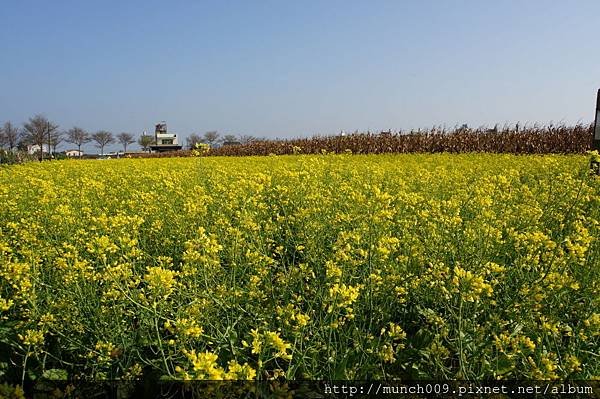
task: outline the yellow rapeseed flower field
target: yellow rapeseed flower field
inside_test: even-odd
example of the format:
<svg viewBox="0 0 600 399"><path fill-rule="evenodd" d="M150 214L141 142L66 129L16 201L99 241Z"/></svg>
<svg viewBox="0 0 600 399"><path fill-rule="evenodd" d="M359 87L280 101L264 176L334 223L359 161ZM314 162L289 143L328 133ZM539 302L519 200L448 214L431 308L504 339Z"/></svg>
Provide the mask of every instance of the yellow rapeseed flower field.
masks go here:
<svg viewBox="0 0 600 399"><path fill-rule="evenodd" d="M0 168L0 355L0 373L27 378L58 370L69 378L133 379L145 374L177 379L358 379L381 378L441 379L592 379L600 376L600 180L588 174L588 160L582 156L524 156L480 154L440 155L310 155L231 158L175 158L33 163Z"/></svg>

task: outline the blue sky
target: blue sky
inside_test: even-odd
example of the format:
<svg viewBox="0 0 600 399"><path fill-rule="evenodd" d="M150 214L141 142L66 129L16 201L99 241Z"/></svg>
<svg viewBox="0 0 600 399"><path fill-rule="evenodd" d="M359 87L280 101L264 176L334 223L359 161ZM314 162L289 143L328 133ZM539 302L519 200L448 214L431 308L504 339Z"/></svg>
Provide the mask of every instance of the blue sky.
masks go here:
<svg viewBox="0 0 600 399"><path fill-rule="evenodd" d="M78 125L92 132L101 129L138 135L145 129L152 130L154 122L166 120L171 131L183 136L215 129L222 134L249 134L268 137L290 137L337 133L341 130L408 129L443 124L450 126L465 123L473 126L498 122L591 122L597 89L600 85L599 1L348 1L106 1L54 1L2 0L0 11L0 123L9 120L19 125L35 113L42 113L65 129Z"/></svg>

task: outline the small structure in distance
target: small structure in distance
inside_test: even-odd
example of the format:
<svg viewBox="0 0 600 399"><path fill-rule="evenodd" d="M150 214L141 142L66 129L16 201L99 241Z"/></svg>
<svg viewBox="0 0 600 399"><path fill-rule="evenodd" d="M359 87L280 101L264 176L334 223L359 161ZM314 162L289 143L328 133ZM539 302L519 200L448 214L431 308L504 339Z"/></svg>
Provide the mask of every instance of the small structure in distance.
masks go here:
<svg viewBox="0 0 600 399"><path fill-rule="evenodd" d="M168 133L167 129L167 125L165 121L161 121L155 125L155 139L154 144L150 145L150 149L154 152L158 152L177 151L182 149L182 145L178 143L177 134Z"/></svg>
<svg viewBox="0 0 600 399"><path fill-rule="evenodd" d="M83 151L82 151L75 149L69 149L64 152L67 157L79 157L83 156Z"/></svg>
<svg viewBox="0 0 600 399"><path fill-rule="evenodd" d="M48 145L49 144L43 144L41 148L40 145L36 144L30 144L32 145L27 145L27 150L28 154L32 155L40 152L40 149L43 154L48 154L50 153L50 149Z"/></svg>

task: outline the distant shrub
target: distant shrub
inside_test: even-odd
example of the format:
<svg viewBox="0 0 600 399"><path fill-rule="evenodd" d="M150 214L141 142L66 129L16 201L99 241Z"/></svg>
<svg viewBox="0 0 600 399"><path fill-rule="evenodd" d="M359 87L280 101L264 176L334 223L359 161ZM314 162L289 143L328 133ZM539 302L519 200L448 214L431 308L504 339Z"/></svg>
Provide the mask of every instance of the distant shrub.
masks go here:
<svg viewBox="0 0 600 399"><path fill-rule="evenodd" d="M0 164L16 164L31 161L36 159L35 157L22 151L11 151L0 149Z"/></svg>

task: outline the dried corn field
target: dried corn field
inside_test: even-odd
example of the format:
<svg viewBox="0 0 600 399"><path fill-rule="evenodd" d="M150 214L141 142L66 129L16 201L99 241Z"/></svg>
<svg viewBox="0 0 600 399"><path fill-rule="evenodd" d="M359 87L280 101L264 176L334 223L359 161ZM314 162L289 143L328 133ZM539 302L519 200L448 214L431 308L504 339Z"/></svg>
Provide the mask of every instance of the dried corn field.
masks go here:
<svg viewBox="0 0 600 399"><path fill-rule="evenodd" d="M362 133L356 132L348 135L318 136L308 138L260 140L238 145L229 145L212 148L205 156L236 156L306 154L337 153L372 154L395 153L468 153L473 152L486 153L533 154L582 154L591 149L593 126L580 124L573 126L557 125L522 127L517 126L498 128L457 128L450 130L435 128L405 132L399 131L392 131L376 133ZM193 156L192 151L185 151L130 155L134 157L155 158Z"/></svg>
<svg viewBox="0 0 600 399"><path fill-rule="evenodd" d="M543 154L550 153L563 154L584 153L591 148L592 127L580 125L570 127L549 125L545 127L533 127L521 129L517 127L500 129L496 128L492 129L482 128L476 129L460 128L449 131L439 128L434 128L424 131L412 131L407 134L387 132L376 134L357 134L287 140L260 141L244 145L226 146L210 150L210 155L238 156L247 155L266 155L273 154L280 155L298 153L312 154L325 152L330 153L380 154L385 153L437 153L444 152L455 153L478 152L524 154Z"/></svg>

